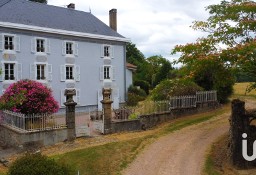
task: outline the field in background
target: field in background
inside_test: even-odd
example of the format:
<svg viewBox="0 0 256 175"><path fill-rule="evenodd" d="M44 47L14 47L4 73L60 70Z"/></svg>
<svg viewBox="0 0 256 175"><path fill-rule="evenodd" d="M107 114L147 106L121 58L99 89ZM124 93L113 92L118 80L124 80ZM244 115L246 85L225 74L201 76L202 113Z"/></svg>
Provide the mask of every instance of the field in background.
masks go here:
<svg viewBox="0 0 256 175"><path fill-rule="evenodd" d="M251 91L250 93L246 92L247 87L251 84L249 82L246 82L242 83L236 83L234 86L234 95L245 96L243 95L256 96L256 90Z"/></svg>

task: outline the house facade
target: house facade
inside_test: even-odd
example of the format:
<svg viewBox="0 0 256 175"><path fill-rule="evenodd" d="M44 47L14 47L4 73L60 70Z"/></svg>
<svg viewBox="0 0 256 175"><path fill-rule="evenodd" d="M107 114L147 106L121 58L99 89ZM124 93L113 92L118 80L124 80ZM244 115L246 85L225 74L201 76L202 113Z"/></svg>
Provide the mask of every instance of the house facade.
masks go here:
<svg viewBox="0 0 256 175"><path fill-rule="evenodd" d="M113 108L118 108L120 103L124 103L126 100L127 89L131 80L131 70L126 68L126 44L129 40L121 35L98 19L90 13L75 10L73 4L67 8L58 7L32 2L25 0L2 0L0 3L0 66L2 73L0 76L0 95L7 89L10 84L22 79L29 79L39 81L52 89L54 97L60 103L60 112L65 110L63 104L66 100L64 93L65 89L76 89L76 95L73 99L78 103L77 110L85 111L92 107L98 107L101 111L102 90L103 86L112 88L112 92ZM116 9L109 12L116 15Z"/></svg>

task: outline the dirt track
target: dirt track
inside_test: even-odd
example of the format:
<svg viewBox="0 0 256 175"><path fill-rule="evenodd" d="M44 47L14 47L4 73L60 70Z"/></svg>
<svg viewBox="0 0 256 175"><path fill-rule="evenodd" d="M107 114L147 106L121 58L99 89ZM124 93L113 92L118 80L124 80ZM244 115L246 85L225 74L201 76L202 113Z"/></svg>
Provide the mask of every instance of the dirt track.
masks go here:
<svg viewBox="0 0 256 175"><path fill-rule="evenodd" d="M228 132L229 128L229 123L228 119L231 114L227 113L216 117L208 121L195 125L188 127L170 134L166 136L161 138L154 143L147 147L136 159L123 173L125 175L199 175L201 174L207 152L213 142L220 136ZM246 104L247 108L252 108L250 107L255 106L255 102L246 100Z"/></svg>
<svg viewBox="0 0 256 175"><path fill-rule="evenodd" d="M223 134L228 131L228 119L229 115L225 114L206 122L196 125L191 126L175 132L159 139L159 140L151 145L145 149L129 167L124 171L123 175L199 175L203 166L205 154L209 146L215 139Z"/></svg>

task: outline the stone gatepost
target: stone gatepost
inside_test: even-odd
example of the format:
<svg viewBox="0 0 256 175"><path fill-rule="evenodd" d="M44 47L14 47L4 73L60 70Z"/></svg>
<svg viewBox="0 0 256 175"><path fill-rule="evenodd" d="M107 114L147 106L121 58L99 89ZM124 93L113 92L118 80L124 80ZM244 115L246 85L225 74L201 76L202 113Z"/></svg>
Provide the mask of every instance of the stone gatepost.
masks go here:
<svg viewBox="0 0 256 175"><path fill-rule="evenodd" d="M103 96L103 100L101 102L103 106L103 124L104 122L103 130L103 134L107 134L111 133L111 125L112 111L111 106L113 102L110 97L111 97L111 90L112 92L111 88L103 88L102 92Z"/></svg>
<svg viewBox="0 0 256 175"><path fill-rule="evenodd" d="M67 100L64 104L66 107L66 123L68 131L67 140L68 141L74 141L76 139L76 135L75 120L75 107L77 104L77 103L73 101L73 96L76 95L76 90L74 89L70 89L72 90L65 90L65 96L67 96Z"/></svg>
<svg viewBox="0 0 256 175"><path fill-rule="evenodd" d="M249 122L245 115L245 102L238 99L236 99L232 101L232 112L230 120L230 156L232 164L236 166L236 167L245 168L248 166L248 162L243 158L242 153L242 134L245 133L250 134L248 133L248 129L247 127Z"/></svg>

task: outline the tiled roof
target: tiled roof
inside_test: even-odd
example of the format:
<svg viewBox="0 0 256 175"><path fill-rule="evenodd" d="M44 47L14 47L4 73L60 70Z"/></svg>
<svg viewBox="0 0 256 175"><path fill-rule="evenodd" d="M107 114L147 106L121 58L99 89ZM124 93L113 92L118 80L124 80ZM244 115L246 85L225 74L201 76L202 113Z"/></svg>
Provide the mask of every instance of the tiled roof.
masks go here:
<svg viewBox="0 0 256 175"><path fill-rule="evenodd" d="M119 34L97 18L90 13L76 10L67 8L53 6L40 3L33 2L25 0L0 0L0 22L6 22L26 25L54 29L58 29L70 31L93 34L98 35L103 35L112 37L116 37L125 38Z"/></svg>

